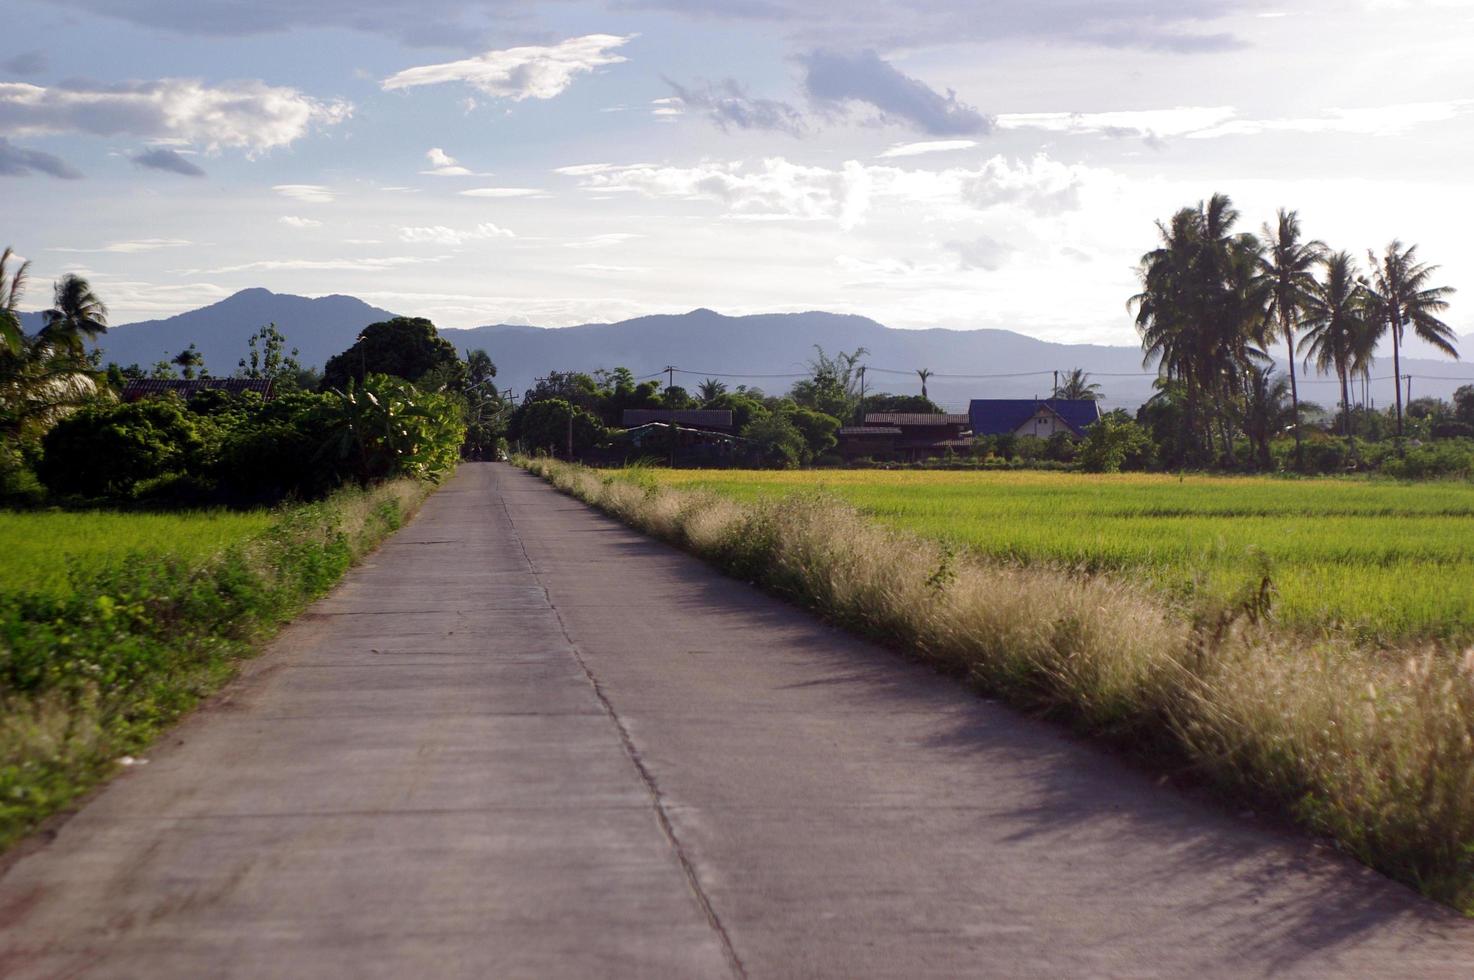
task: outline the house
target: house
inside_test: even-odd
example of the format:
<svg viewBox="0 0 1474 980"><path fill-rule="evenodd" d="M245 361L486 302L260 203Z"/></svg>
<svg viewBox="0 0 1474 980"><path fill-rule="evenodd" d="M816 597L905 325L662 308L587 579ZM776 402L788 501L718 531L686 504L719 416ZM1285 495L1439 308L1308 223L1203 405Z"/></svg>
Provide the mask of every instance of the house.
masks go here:
<svg viewBox="0 0 1474 980"><path fill-rule="evenodd" d="M122 390L121 401L132 403L147 398L158 398L173 394L186 401L194 395L204 391L221 391L231 394L254 392L260 395L263 401L269 401L273 396L273 385L271 379L223 378L200 378L196 379L140 379L129 381Z"/></svg>
<svg viewBox="0 0 1474 980"><path fill-rule="evenodd" d="M673 424L680 428L723 433L731 433L734 427L733 414L730 410L668 409L625 409L622 414L622 426L628 430L653 423Z"/></svg>
<svg viewBox="0 0 1474 980"><path fill-rule="evenodd" d="M968 416L973 436L991 436L1009 434L1020 436L1031 435L1046 439L1057 432L1063 432L1073 439L1083 439L1086 429L1101 418L1099 403L1091 399L1051 399L975 399L970 402Z"/></svg>
<svg viewBox="0 0 1474 980"><path fill-rule="evenodd" d="M960 414L906 413L867 413L864 426L842 428L839 432L839 453L847 460L866 457L914 461L944 455L947 451L962 452L972 445L967 433L969 416Z"/></svg>

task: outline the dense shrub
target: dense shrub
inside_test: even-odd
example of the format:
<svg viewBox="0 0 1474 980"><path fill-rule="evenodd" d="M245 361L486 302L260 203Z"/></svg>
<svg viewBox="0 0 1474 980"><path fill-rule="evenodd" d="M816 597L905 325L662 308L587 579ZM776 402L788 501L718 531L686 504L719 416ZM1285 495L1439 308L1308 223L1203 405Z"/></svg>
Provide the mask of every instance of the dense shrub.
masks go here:
<svg viewBox="0 0 1474 980"><path fill-rule="evenodd" d="M103 496L129 496L140 482L167 476L201 466L208 444L194 417L175 399L148 399L132 403L91 406L59 422L45 435L39 476L51 492L62 495Z"/></svg>
<svg viewBox="0 0 1474 980"><path fill-rule="evenodd" d="M1423 479L1441 477L1474 477L1474 442L1467 440L1448 440L1435 442L1409 448L1404 458L1388 460L1381 469L1387 475L1402 479Z"/></svg>
<svg viewBox="0 0 1474 980"><path fill-rule="evenodd" d="M756 465L786 468L798 466L807 458L808 446L803 434L785 415L771 414L754 419L741 432L741 437L746 440L748 457Z"/></svg>

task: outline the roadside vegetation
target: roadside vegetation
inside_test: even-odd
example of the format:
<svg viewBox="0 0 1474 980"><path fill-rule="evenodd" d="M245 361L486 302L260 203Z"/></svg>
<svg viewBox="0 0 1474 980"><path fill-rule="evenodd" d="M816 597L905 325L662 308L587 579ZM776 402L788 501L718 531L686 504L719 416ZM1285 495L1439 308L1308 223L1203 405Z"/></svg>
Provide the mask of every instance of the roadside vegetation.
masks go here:
<svg viewBox="0 0 1474 980"><path fill-rule="evenodd" d="M1018 706L1055 716L1172 767L1185 766L1225 791L1286 814L1314 833L1325 835L1364 862L1468 913L1474 913L1474 653L1432 643L1384 649L1344 633L1283 630L1274 623L1271 583L1248 581L1239 593L1187 605L1125 575L1072 573L1051 565L1000 561L873 520L832 494L734 496L705 489L667 487L644 469L604 472L550 460L523 458L520 465L595 507L846 625L951 670Z"/></svg>
<svg viewBox="0 0 1474 980"><path fill-rule="evenodd" d="M85 342L107 332L107 308L84 279L68 275L56 284L42 330L27 335L16 313L28 270L7 251L0 258L0 507L0 621L0 848L141 753L158 733L222 684L262 641L336 582L348 567L400 525L462 456L495 453L502 411L491 360L479 351L463 361L427 320L399 318L366 326L352 348L329 361L325 378L301 367L273 324L254 335L236 370L237 392L215 385L194 345L149 370L100 364ZM127 386L145 378L156 384L142 391Z"/></svg>
<svg viewBox="0 0 1474 980"><path fill-rule="evenodd" d="M1276 624L1304 632L1344 632L1373 643L1393 645L1416 639L1474 642L1474 552L1469 548L1474 521L1474 484L1460 481L1405 483L1384 479L1292 480L1257 477L1143 474L1085 475L1045 472L651 470L645 472L663 485L712 490L742 501L815 491L831 495L890 526L996 562L1047 567L1072 576L1104 572L1128 576L1184 605L1223 602L1268 580L1267 610Z"/></svg>

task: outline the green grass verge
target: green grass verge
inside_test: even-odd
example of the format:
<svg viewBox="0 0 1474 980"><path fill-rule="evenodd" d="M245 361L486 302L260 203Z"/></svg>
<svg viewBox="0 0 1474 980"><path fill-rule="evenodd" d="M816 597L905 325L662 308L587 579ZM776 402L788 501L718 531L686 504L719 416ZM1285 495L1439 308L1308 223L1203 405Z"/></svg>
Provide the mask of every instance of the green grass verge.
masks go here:
<svg viewBox="0 0 1474 980"><path fill-rule="evenodd" d="M1385 479L1305 479L1127 474L829 471L655 470L649 474L664 485L712 489L740 500L817 491L832 494L882 522L994 560L1134 576L1175 599L1221 601L1268 575L1274 587L1273 617L1283 626L1305 631L1342 630L1372 642L1394 645L1425 638L1465 644L1474 637L1474 482L1401 483Z"/></svg>
<svg viewBox="0 0 1474 980"><path fill-rule="evenodd" d="M59 529L82 528L81 540L115 520L146 520L123 538L146 546L129 553L113 549L104 561L72 561L63 587L42 576L39 589L0 592L0 849L10 844L114 770L120 758L140 752L165 728L231 677L238 664L281 625L335 584L346 570L409 517L429 491L428 485L402 479L367 490L343 490L320 502L273 513L255 533L245 533L262 515L246 515L237 523L207 515L56 515ZM47 515L6 515L12 526ZM166 547L168 527L180 537L177 550ZM206 550L209 540L231 541L222 549Z"/></svg>
<svg viewBox="0 0 1474 980"><path fill-rule="evenodd" d="M675 489L645 470L602 472L545 460L518 461L568 494L847 626L945 667L1015 705L1054 716L1176 769L1184 764L1229 794L1290 817L1367 864L1467 913L1474 912L1474 656L1431 645L1388 651L1338 631L1317 635L1281 628L1265 619L1266 596L1250 581L1240 593L1186 606L1129 577L991 559L880 522L829 494L759 495L746 499L702 489Z"/></svg>

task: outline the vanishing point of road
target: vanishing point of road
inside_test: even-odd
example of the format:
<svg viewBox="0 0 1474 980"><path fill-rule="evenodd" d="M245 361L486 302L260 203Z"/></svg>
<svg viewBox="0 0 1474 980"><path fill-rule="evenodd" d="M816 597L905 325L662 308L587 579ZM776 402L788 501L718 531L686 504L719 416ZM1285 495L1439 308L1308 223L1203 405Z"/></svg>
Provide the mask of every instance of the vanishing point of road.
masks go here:
<svg viewBox="0 0 1474 980"><path fill-rule="evenodd" d="M842 632L587 509L506 464L466 464L405 528L277 639L224 693L165 737L149 756L9 857L0 880L0 977L1194 977L1474 977L1474 925L1308 840L1183 794L1057 728L974 696L955 681Z"/></svg>

